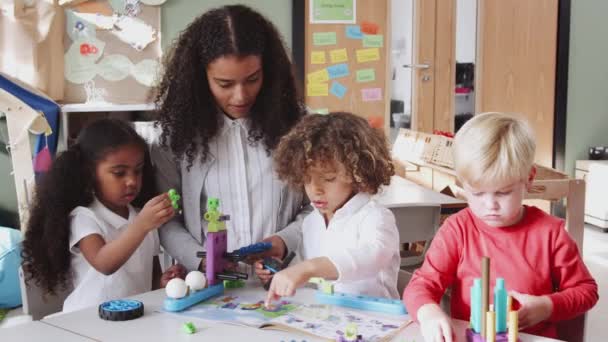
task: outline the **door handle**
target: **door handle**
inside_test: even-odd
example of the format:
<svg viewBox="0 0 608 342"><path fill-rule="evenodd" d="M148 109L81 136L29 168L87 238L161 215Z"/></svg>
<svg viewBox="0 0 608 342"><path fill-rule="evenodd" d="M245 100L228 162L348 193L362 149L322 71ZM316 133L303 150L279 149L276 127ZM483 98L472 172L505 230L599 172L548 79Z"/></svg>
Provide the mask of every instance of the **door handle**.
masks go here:
<svg viewBox="0 0 608 342"><path fill-rule="evenodd" d="M403 66L404 68L421 69L429 69L430 67L430 65L428 64L404 64Z"/></svg>

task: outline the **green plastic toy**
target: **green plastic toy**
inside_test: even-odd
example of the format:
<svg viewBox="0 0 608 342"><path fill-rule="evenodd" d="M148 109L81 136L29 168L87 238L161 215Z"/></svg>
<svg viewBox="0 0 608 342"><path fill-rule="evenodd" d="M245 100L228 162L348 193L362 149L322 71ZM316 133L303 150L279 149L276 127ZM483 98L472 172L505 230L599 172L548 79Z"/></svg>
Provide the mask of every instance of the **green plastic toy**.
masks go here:
<svg viewBox="0 0 608 342"><path fill-rule="evenodd" d="M245 286L245 282L243 280L239 279L237 280L224 280L223 283L225 289L229 289L242 288Z"/></svg>
<svg viewBox="0 0 608 342"><path fill-rule="evenodd" d="M177 192L175 189L171 189L168 191L168 195L171 201L172 206L175 210L179 210L179 201L181 198L181 197Z"/></svg>
<svg viewBox="0 0 608 342"><path fill-rule="evenodd" d="M217 232L226 229L225 221L229 220L229 215L224 215L218 210L219 206L219 198L210 197L207 201L207 211L203 216L205 220L209 222L208 225L208 232Z"/></svg>
<svg viewBox="0 0 608 342"><path fill-rule="evenodd" d="M188 323L184 323L184 324L182 327L183 331L188 334L193 334L196 332L196 328L192 322L186 322Z"/></svg>
<svg viewBox="0 0 608 342"><path fill-rule="evenodd" d="M333 294L334 292L333 282L326 281L325 279L317 277L313 277L309 279L309 283L314 283L318 285L318 289L327 294Z"/></svg>

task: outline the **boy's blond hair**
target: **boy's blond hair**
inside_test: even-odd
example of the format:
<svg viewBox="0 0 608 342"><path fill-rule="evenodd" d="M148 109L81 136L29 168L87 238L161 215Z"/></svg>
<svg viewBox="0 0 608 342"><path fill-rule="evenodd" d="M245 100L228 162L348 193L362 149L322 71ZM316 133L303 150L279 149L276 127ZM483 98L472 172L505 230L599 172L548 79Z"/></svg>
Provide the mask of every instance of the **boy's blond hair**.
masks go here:
<svg viewBox="0 0 608 342"><path fill-rule="evenodd" d="M532 129L526 120L511 114L499 113L484 113L475 116L462 127L456 135L454 142L454 148L455 170L460 180L472 186L494 185L519 180L527 180L533 166L536 146L534 134Z"/></svg>

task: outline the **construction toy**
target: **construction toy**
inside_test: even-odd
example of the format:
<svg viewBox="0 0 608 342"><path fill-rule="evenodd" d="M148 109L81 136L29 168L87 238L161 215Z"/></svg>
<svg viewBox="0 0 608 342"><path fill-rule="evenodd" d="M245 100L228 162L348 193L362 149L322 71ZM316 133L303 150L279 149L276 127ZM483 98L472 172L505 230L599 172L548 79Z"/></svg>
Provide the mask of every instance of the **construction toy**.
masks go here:
<svg viewBox="0 0 608 342"><path fill-rule="evenodd" d="M177 211L180 211L179 205L179 201L181 198L181 196L179 195L175 189L170 189L168 192L168 196L171 202L172 207Z"/></svg>
<svg viewBox="0 0 608 342"><path fill-rule="evenodd" d="M292 251L281 261L271 257L264 257L262 264L264 268L269 270L272 275L284 269L288 266L295 256L295 252ZM269 281L264 284L264 289L268 291L272 280L272 277Z"/></svg>
<svg viewBox="0 0 608 342"><path fill-rule="evenodd" d="M196 332L196 328L192 322L187 322L182 326L182 330L186 333L189 334L193 334Z"/></svg>
<svg viewBox="0 0 608 342"><path fill-rule="evenodd" d="M142 302L135 300L122 299L118 300L113 300L105 302L99 305L98 309L98 313L99 317L105 320L114 321L123 321L135 319L143 316L144 310L144 306Z"/></svg>

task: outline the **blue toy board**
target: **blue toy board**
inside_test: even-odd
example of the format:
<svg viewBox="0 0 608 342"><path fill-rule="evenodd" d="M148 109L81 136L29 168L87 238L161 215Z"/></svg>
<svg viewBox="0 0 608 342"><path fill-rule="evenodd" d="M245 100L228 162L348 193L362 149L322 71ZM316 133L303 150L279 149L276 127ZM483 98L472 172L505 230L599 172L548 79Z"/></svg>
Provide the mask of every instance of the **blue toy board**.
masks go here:
<svg viewBox="0 0 608 342"><path fill-rule="evenodd" d="M359 295L353 295L337 292L332 293L334 294L328 294L321 291L317 291L316 296L316 300L320 303L348 307L368 311L373 311L397 315L403 315L407 314L404 304L401 300L367 296Z"/></svg>
<svg viewBox="0 0 608 342"><path fill-rule="evenodd" d="M223 283L219 283L202 290L194 292L185 297L177 299L170 298L166 298L163 303L164 310L173 312L182 311L190 307L215 296L220 295L224 293L224 288Z"/></svg>

